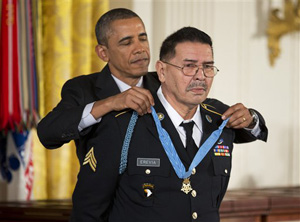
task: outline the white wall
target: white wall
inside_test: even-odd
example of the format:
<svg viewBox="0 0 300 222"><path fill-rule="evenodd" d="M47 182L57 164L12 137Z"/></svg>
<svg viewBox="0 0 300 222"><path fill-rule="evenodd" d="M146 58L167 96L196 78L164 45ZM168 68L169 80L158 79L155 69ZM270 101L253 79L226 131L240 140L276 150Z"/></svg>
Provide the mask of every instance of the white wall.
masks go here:
<svg viewBox="0 0 300 222"><path fill-rule="evenodd" d="M216 66L221 70L215 78L210 97L215 97L230 105L240 102L244 103L247 107L252 107L258 110L264 115L269 131L268 143L258 142L242 145L235 145L233 156L233 163L232 176L229 187L231 189L251 187L258 188L267 187L300 185L299 153L300 99L299 87L300 83L300 69L299 65L300 57L300 31L283 37L280 42L282 50L280 57L275 62L275 67L270 67L268 59L267 37L265 31L269 7L282 7L281 0L266 1L262 0L189 0L134 0L130 1L132 9L140 15L145 23L151 44L152 60L149 70L154 70L154 65L158 57L160 44L166 36L184 26L194 26L208 33L213 39ZM115 3L114 7L119 7Z"/></svg>

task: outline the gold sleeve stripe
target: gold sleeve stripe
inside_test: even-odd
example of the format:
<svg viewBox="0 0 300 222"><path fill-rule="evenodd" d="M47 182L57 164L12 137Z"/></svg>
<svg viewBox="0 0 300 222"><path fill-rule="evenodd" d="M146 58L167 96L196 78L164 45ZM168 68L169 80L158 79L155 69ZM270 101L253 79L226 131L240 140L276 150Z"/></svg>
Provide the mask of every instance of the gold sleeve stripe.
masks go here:
<svg viewBox="0 0 300 222"><path fill-rule="evenodd" d="M94 148L92 147L88 153L86 155L84 160L83 165L89 164L93 171L95 172L96 168L97 162L94 155Z"/></svg>
<svg viewBox="0 0 300 222"><path fill-rule="evenodd" d="M130 111L128 110L121 112L122 113L118 113L117 115L114 116L117 117Z"/></svg>
<svg viewBox="0 0 300 222"><path fill-rule="evenodd" d="M93 146L90 151L86 154L85 159L85 161L91 158L92 159L94 163L98 163L97 162L94 155Z"/></svg>
<svg viewBox="0 0 300 222"><path fill-rule="evenodd" d="M97 162L94 155L93 156L92 154L91 159L93 162L93 163L97 164Z"/></svg>
<svg viewBox="0 0 300 222"><path fill-rule="evenodd" d="M96 166L92 165L91 162L86 162L88 163L89 163L89 164L91 168L95 173L96 170Z"/></svg>
<svg viewBox="0 0 300 222"><path fill-rule="evenodd" d="M97 163L97 162L93 154L87 154L84 161L92 161L92 163L96 165Z"/></svg>
<svg viewBox="0 0 300 222"><path fill-rule="evenodd" d="M89 164L93 171L95 172L96 168L96 164L94 163L93 162L91 159L86 160L83 164L84 165Z"/></svg>
<svg viewBox="0 0 300 222"><path fill-rule="evenodd" d="M83 165L85 165L89 163L89 160L85 160L83 163Z"/></svg>
<svg viewBox="0 0 300 222"><path fill-rule="evenodd" d="M94 149L93 146L88 153L85 155L87 156L95 151L92 149Z"/></svg>
<svg viewBox="0 0 300 222"><path fill-rule="evenodd" d="M90 162L94 165L98 164L97 163L97 162L93 156L90 155L86 157L84 161L86 161L83 163L86 163Z"/></svg>
<svg viewBox="0 0 300 222"><path fill-rule="evenodd" d="M210 105L206 104L204 104L202 102L201 107L208 111L218 115L221 116L223 115L219 113L208 108L209 107L216 108Z"/></svg>

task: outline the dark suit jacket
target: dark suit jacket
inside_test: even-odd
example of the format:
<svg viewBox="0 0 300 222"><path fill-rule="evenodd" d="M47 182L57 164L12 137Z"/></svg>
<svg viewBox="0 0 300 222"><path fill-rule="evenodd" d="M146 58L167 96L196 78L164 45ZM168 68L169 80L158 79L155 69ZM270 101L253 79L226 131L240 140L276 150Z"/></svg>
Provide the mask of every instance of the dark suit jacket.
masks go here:
<svg viewBox="0 0 300 222"><path fill-rule="evenodd" d="M196 173L190 176L191 184L194 191L186 194L181 191L182 179L178 178L162 146L151 113L138 118L132 137L129 150L127 169L122 175L118 175L122 145L130 117L132 112L120 114L113 112L104 117L87 144L87 150L93 149L96 162L95 173L89 164L82 165L78 177L78 181L73 196L73 208L71 221L76 221L143 222L186 222L190 221L213 222L219 222L219 206L225 194L230 176L233 142L250 142L256 139L247 130L236 130L225 128L219 139L200 164L196 168ZM203 123L203 131L202 144L211 133L216 130L222 121L218 113L223 113L228 107L219 101L208 98L201 106L201 115ZM169 134L180 158L187 169L191 160L188 156L177 132L161 103L155 95L155 108L158 113L164 113L164 119L160 121ZM214 150L218 146L226 146L229 152L229 156L218 156ZM267 129L261 115L259 114L262 132L259 139L266 140L267 136ZM146 165L148 159L155 160L156 164Z"/></svg>
<svg viewBox="0 0 300 222"><path fill-rule="evenodd" d="M61 100L56 107L43 118L39 123L37 129L38 136L42 144L49 149L55 149L72 140L74 140L77 148L77 154L81 164L86 153L86 143L89 138L89 133L92 131L93 127L89 127L81 132L78 131L78 126L82 116L83 111L86 105L92 102L106 98L120 93L119 89L112 77L108 65L106 65L102 71L97 73L76 77L66 82L62 89L61 96ZM160 84L156 73L148 73L144 78L144 87L153 90L157 89Z"/></svg>

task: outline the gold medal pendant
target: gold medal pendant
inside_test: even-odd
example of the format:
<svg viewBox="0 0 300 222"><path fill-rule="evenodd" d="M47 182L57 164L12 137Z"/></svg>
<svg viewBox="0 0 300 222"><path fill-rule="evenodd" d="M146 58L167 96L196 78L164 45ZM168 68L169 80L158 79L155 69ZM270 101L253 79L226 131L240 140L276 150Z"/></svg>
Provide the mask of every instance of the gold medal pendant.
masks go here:
<svg viewBox="0 0 300 222"><path fill-rule="evenodd" d="M190 184L190 179L189 178L185 178L183 181L181 191L182 191L187 194L191 191L192 191L191 182Z"/></svg>

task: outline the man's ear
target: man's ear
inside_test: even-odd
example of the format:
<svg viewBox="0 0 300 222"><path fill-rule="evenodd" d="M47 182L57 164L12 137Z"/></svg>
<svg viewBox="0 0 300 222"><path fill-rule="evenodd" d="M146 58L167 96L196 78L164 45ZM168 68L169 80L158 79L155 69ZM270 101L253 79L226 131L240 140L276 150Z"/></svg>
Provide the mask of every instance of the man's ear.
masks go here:
<svg viewBox="0 0 300 222"><path fill-rule="evenodd" d="M104 62L108 62L109 60L108 52L107 51L107 47L103 45L98 45L95 47L95 51L100 59L104 61Z"/></svg>
<svg viewBox="0 0 300 222"><path fill-rule="evenodd" d="M162 84L165 80L165 70L164 66L165 67L164 63L159 60L156 62L156 70L160 81Z"/></svg>

